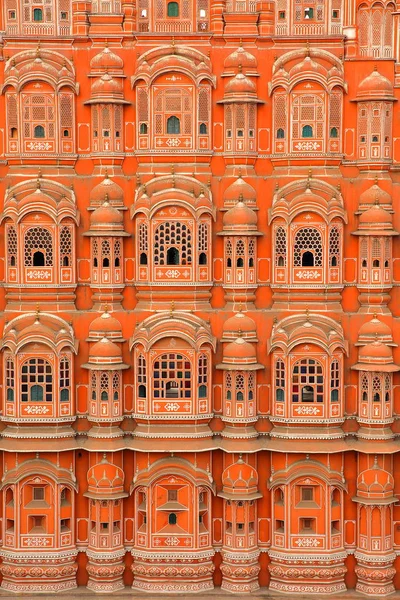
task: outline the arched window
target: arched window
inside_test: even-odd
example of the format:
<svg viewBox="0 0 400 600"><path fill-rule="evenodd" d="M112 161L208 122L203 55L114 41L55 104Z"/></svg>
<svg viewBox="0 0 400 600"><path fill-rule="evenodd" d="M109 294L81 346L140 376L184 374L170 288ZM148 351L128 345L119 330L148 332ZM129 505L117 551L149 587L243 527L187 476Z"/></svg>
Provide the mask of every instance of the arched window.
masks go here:
<svg viewBox="0 0 400 600"><path fill-rule="evenodd" d="M170 353L164 354L155 360L153 368L153 398L192 398L192 366L190 361L181 354Z"/></svg>
<svg viewBox="0 0 400 600"><path fill-rule="evenodd" d="M141 123L140 126L140 134L143 135L147 135L148 131L148 125L145 123Z"/></svg>
<svg viewBox="0 0 400 600"><path fill-rule="evenodd" d="M185 223L175 222L167 222L159 225L155 232L154 239L155 243L154 252L154 264L162 266L166 264L180 265L183 266L192 264L192 233L190 229ZM177 262L167 262L170 260L177 260Z"/></svg>
<svg viewBox="0 0 400 600"><path fill-rule="evenodd" d="M329 235L329 265L332 267L336 267L340 265L340 252L341 248L340 241L340 231L337 227L333 226L330 230Z"/></svg>
<svg viewBox="0 0 400 600"><path fill-rule="evenodd" d="M199 127L199 133L202 135L206 135L207 133L207 125L205 123L201 123Z"/></svg>
<svg viewBox="0 0 400 600"><path fill-rule="evenodd" d="M207 398L208 392L209 369L208 364L208 358L206 354L200 354L198 358L198 372L199 398Z"/></svg>
<svg viewBox="0 0 400 600"><path fill-rule="evenodd" d="M176 525L177 523L177 515L174 513L170 513L168 516L168 523L171 525Z"/></svg>
<svg viewBox="0 0 400 600"><path fill-rule="evenodd" d="M138 397L141 398L146 398L146 388L145 386L141 384L138 388Z"/></svg>
<svg viewBox="0 0 400 600"><path fill-rule="evenodd" d="M375 376L374 378L373 376L372 384L373 402L380 402L381 400L381 377L379 376Z"/></svg>
<svg viewBox="0 0 400 600"><path fill-rule="evenodd" d="M107 402L109 398L109 392L110 382L109 373L103 371L100 375L100 400L104 402Z"/></svg>
<svg viewBox="0 0 400 600"><path fill-rule="evenodd" d="M111 252L110 242L107 240L102 240L101 246L102 260L102 267L105 268L109 268L110 266Z"/></svg>
<svg viewBox="0 0 400 600"><path fill-rule="evenodd" d="M24 259L25 267L40 266L53 266L53 242L51 233L47 229L39 227L30 228L25 234L24 253Z"/></svg>
<svg viewBox="0 0 400 600"><path fill-rule="evenodd" d="M312 126L308 125L306 125L302 127L302 137L305 138L312 138L313 136L313 130Z"/></svg>
<svg viewBox="0 0 400 600"><path fill-rule="evenodd" d="M140 265L147 265L147 254L143 252L140 255Z"/></svg>
<svg viewBox="0 0 400 600"><path fill-rule="evenodd" d="M284 139L285 137L285 132L283 128L278 128L277 133L277 139Z"/></svg>
<svg viewBox="0 0 400 600"><path fill-rule="evenodd" d="M53 379L51 365L45 360L41 358L31 358L22 365L21 374L21 402L34 401L42 401L51 402L53 399Z"/></svg>
<svg viewBox="0 0 400 600"><path fill-rule="evenodd" d="M168 2L167 9L167 16L170 17L178 17L179 15L179 4L176 2Z"/></svg>
<svg viewBox="0 0 400 600"><path fill-rule="evenodd" d="M179 265L180 263L179 256L179 252L177 248L173 247L172 247L167 250L167 265Z"/></svg>
<svg viewBox="0 0 400 600"><path fill-rule="evenodd" d="M324 381L322 365L318 361L308 358L296 362L293 367L292 378L292 402L302 402L306 403L315 402L322 403L324 396Z"/></svg>
<svg viewBox="0 0 400 600"><path fill-rule="evenodd" d="M170 116L167 120L167 134L180 134L180 120L178 117L174 116Z"/></svg>
<svg viewBox="0 0 400 600"><path fill-rule="evenodd" d="M44 138L45 136L45 130L43 126L41 125L37 125L34 129L34 137L37 138Z"/></svg>
<svg viewBox="0 0 400 600"><path fill-rule="evenodd" d="M33 11L33 19L35 22L39 22L43 21L43 10L40 8L34 8Z"/></svg>
<svg viewBox="0 0 400 600"><path fill-rule="evenodd" d="M321 233L315 228L302 228L296 234L294 244L294 266L297 267L322 267L322 242Z"/></svg>
<svg viewBox="0 0 400 600"><path fill-rule="evenodd" d="M338 129L336 127L332 127L330 130L330 137L333 138L338 138Z"/></svg>
<svg viewBox="0 0 400 600"><path fill-rule="evenodd" d="M275 394L277 402L283 402L285 399L285 389L286 385L285 380L285 366L284 362L280 359L276 360L275 373L275 386L276 392Z"/></svg>

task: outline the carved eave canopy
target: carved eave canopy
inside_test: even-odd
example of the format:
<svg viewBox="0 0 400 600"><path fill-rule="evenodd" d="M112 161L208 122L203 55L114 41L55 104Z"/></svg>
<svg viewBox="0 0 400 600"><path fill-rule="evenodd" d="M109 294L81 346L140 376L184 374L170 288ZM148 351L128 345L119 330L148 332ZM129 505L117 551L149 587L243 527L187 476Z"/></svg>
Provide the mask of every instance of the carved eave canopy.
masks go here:
<svg viewBox="0 0 400 600"><path fill-rule="evenodd" d="M272 473L268 481L269 490L281 485L286 485L298 479L307 478L314 480L316 479L321 480L330 486L334 485L343 490L347 491L347 486L343 474L331 469L329 466L312 459L306 459L295 462L283 469Z"/></svg>
<svg viewBox="0 0 400 600"><path fill-rule="evenodd" d="M198 84L204 80L208 80L215 88L216 82L216 77L212 74L212 70L210 58L194 48L172 44L174 45L163 46L152 49L142 54L137 61L136 73L131 79L132 88L138 81L143 80L149 85L160 75L178 71L184 73Z"/></svg>
<svg viewBox="0 0 400 600"><path fill-rule="evenodd" d="M137 326L136 330L130 340L130 350L135 346L139 344L147 351L159 340L167 338L182 339L198 352L203 345L209 345L215 352L216 346L216 340L212 333L209 325L202 319L194 314L172 310L169 312L157 313L147 318Z"/></svg>
<svg viewBox="0 0 400 600"><path fill-rule="evenodd" d="M69 218L78 226L81 218L76 205L76 199L73 190L59 183L41 178L23 181L7 189L4 204L4 209L0 219L1 222L8 217L16 223L20 222L28 213L41 212L51 217L56 223L60 223L64 219Z"/></svg>
<svg viewBox="0 0 400 600"><path fill-rule="evenodd" d="M164 207L179 206L187 210L196 218L205 213L210 214L215 221L216 213L216 209L212 201L211 193L208 187L201 184L196 178L180 175L169 174L154 178L149 181L145 184L139 186L136 192L135 202L131 207L131 218L133 218L139 213L144 213L149 219L158 211Z"/></svg>
<svg viewBox="0 0 400 600"><path fill-rule="evenodd" d="M348 342L344 339L343 330L339 323L328 317L316 314L307 314L305 315L293 315L285 318L273 326L271 337L268 343L268 352L280 349L289 354L297 345L307 343L315 344L323 349L330 356L335 350L340 349L347 355L348 353Z"/></svg>
<svg viewBox="0 0 400 600"><path fill-rule="evenodd" d="M77 493L78 489L78 484L75 476L72 470L69 470L56 465L45 459L41 458L35 458L20 463L12 469L6 471L3 476L1 482L0 489L4 489L7 485L15 484L26 478L32 478L34 483L34 478L39 476L48 477L58 484L64 484L73 488Z"/></svg>
<svg viewBox="0 0 400 600"><path fill-rule="evenodd" d="M275 193L273 199L272 207L269 211L269 225L275 219L279 217L284 219L289 225L295 217L304 212L310 212L318 214L326 223L330 223L333 219L338 218L347 223L347 213L344 208L344 204L342 195L339 189L319 180L309 177L308 179L292 182L278 189Z"/></svg>
<svg viewBox="0 0 400 600"><path fill-rule="evenodd" d="M23 86L35 80L40 80L49 83L54 89L58 91L65 87L70 87L77 95L79 92L79 84L76 83L75 70L70 60L61 54L52 50L42 49L38 46L37 50L25 50L14 55L6 62L4 74L4 83L1 89L2 94L9 85L19 91Z"/></svg>
<svg viewBox="0 0 400 600"><path fill-rule="evenodd" d="M166 457L156 461L145 469L136 472L131 485L131 493L139 486L143 486L148 487L157 480L163 477L176 475L189 480L197 487L206 486L215 494L215 483L210 472L200 468L182 457Z"/></svg>
<svg viewBox="0 0 400 600"><path fill-rule="evenodd" d="M67 348L76 354L78 350L78 341L75 339L72 327L63 319L58 316L41 312L23 314L16 317L7 323L4 328L2 342L0 348L3 349L7 348L16 354L24 347L30 344L38 344L50 347L54 353L58 355Z"/></svg>

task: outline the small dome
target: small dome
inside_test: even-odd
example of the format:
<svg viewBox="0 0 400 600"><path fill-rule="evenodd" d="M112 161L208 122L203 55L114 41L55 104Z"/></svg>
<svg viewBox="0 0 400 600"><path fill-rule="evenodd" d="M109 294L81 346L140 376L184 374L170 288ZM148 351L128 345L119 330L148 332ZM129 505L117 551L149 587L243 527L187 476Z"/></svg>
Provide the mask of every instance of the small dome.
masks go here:
<svg viewBox="0 0 400 600"><path fill-rule="evenodd" d="M224 192L224 201L226 205L232 204L236 204L240 199L247 204L256 204L256 192L254 188L249 184L240 176L239 176L237 180L232 183Z"/></svg>
<svg viewBox="0 0 400 600"><path fill-rule="evenodd" d="M108 312L104 312L102 315L94 319L90 325L89 332L91 338L96 338L101 339L104 337L111 339L116 338L120 339L122 336L122 327L119 321Z"/></svg>
<svg viewBox="0 0 400 600"><path fill-rule="evenodd" d="M122 361L122 356L120 348L113 342L104 336L100 341L96 342L92 347L89 352L89 362L92 363L104 364L119 363Z"/></svg>
<svg viewBox="0 0 400 600"><path fill-rule="evenodd" d="M318 62L312 60L310 56L306 56L303 61L294 65L290 72L290 77L293 78L297 73L303 74L306 72L312 72L314 76L314 74L319 74L326 78L327 74L326 69Z"/></svg>
<svg viewBox="0 0 400 600"><path fill-rule="evenodd" d="M248 52L241 46L233 52L225 59L224 64L225 69L233 68L237 68L242 67L244 70L249 69L257 69L257 61L253 54Z"/></svg>
<svg viewBox="0 0 400 600"><path fill-rule="evenodd" d="M225 95L241 95L250 94L254 96L256 93L256 84L252 81L242 73L239 73L227 83L225 90Z"/></svg>
<svg viewBox="0 0 400 600"><path fill-rule="evenodd" d="M105 455L101 462L90 468L87 476L89 492L93 494L97 494L106 496L124 492L124 473L121 468L108 462Z"/></svg>
<svg viewBox="0 0 400 600"><path fill-rule="evenodd" d="M103 205L98 208L92 213L90 217L91 229L109 231L117 229L123 231L123 216L121 212L115 208L111 206L108 202L104 202Z"/></svg>
<svg viewBox="0 0 400 600"><path fill-rule="evenodd" d="M222 481L225 492L232 494L249 494L257 492L258 479L258 475L255 469L241 459L239 459L238 462L226 468L222 475Z"/></svg>
<svg viewBox="0 0 400 600"><path fill-rule="evenodd" d="M102 204L106 200L111 204L122 205L124 196L122 188L111 179L110 179L106 173L105 179L93 188L90 194L90 200L91 204Z"/></svg>
<svg viewBox="0 0 400 600"><path fill-rule="evenodd" d="M393 85L388 79L375 70L359 84L357 92L357 100L367 99L378 99L393 98Z"/></svg>
<svg viewBox="0 0 400 600"><path fill-rule="evenodd" d="M119 70L123 68L123 60L116 54L106 47L99 53L93 57L90 63L91 70Z"/></svg>
<svg viewBox="0 0 400 600"><path fill-rule="evenodd" d="M371 362L375 361L380 362L391 362L393 358L391 348L377 340L375 342L368 344L364 346L359 349L359 361Z"/></svg>
<svg viewBox="0 0 400 600"><path fill-rule="evenodd" d="M224 214L223 218L223 222L224 228L235 229L240 229L242 230L246 228L248 229L255 230L257 227L257 215L254 211L241 201L239 201L234 207L230 209Z"/></svg>
<svg viewBox="0 0 400 600"><path fill-rule="evenodd" d="M92 98L98 97L105 98L122 98L122 87L119 80L113 78L109 73L105 73L101 78L95 80L92 85L91 92Z"/></svg>
<svg viewBox="0 0 400 600"><path fill-rule="evenodd" d="M360 225L364 224L371 225L392 225L393 219L392 215L378 204L376 204L361 214L359 221Z"/></svg>
<svg viewBox="0 0 400 600"><path fill-rule="evenodd" d="M223 325L223 340L234 340L240 337L247 340L257 341L256 338L256 325L253 319L241 312L239 312L226 320Z"/></svg>
<svg viewBox="0 0 400 600"><path fill-rule="evenodd" d="M357 495L366 498L379 498L383 499L386 497L390 497L393 495L394 487L394 478L390 473L378 466L377 462L375 462L374 466L370 469L364 471L357 477Z"/></svg>
<svg viewBox="0 0 400 600"><path fill-rule="evenodd" d="M374 315L373 319L367 322L362 325L359 331L357 345L372 343L377 337L381 342L385 342L389 343L393 341L391 328L385 323L381 321Z"/></svg>
<svg viewBox="0 0 400 600"><path fill-rule="evenodd" d="M227 344L224 349L223 354L223 362L235 365L236 364L250 364L255 363L257 359L256 354L256 350L254 346L250 343L240 337L234 341Z"/></svg>
<svg viewBox="0 0 400 600"><path fill-rule="evenodd" d="M387 204L392 205L392 200L391 195L380 187L376 182L375 184L366 190L360 195L359 202L362 205L367 204L371 204L373 205L377 203L381 204Z"/></svg>

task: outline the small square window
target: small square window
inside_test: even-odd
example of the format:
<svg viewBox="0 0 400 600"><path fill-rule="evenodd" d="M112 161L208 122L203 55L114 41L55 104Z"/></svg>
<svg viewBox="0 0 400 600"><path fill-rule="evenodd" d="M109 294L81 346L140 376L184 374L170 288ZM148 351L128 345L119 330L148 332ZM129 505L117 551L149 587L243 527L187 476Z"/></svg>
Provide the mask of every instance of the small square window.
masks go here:
<svg viewBox="0 0 400 600"><path fill-rule="evenodd" d="M279 11L279 18L280 20L284 20L286 17L286 12L284 11Z"/></svg>
<svg viewBox="0 0 400 600"><path fill-rule="evenodd" d="M332 19L339 19L340 15L340 14L339 10L332 10Z"/></svg>
<svg viewBox="0 0 400 600"><path fill-rule="evenodd" d="M177 490L168 490L168 501L171 502L176 502L177 500Z"/></svg>
<svg viewBox="0 0 400 600"><path fill-rule="evenodd" d="M16 18L16 11L12 10L10 10L8 14L9 20L15 20Z"/></svg>
<svg viewBox="0 0 400 600"><path fill-rule="evenodd" d="M33 490L33 499L36 500L44 500L44 488L42 487L34 487Z"/></svg>
<svg viewBox="0 0 400 600"><path fill-rule="evenodd" d="M315 533L315 519L309 518L303 518L301 519L300 520L300 527L301 533Z"/></svg>
<svg viewBox="0 0 400 600"><path fill-rule="evenodd" d="M61 20L68 20L68 13L63 11L60 16Z"/></svg>
<svg viewBox="0 0 400 600"><path fill-rule="evenodd" d="M206 16L206 10L204 9L200 9L199 14L200 18L205 18Z"/></svg>
<svg viewBox="0 0 400 600"><path fill-rule="evenodd" d="M304 19L308 19L307 20L315 18L314 17L314 9L310 7L308 7L304 9Z"/></svg>
<svg viewBox="0 0 400 600"><path fill-rule="evenodd" d="M309 502L314 500L314 488L312 487L302 487L301 490L301 500L305 502Z"/></svg>
<svg viewBox="0 0 400 600"><path fill-rule="evenodd" d="M147 18L147 9L142 9L140 15L141 18Z"/></svg>

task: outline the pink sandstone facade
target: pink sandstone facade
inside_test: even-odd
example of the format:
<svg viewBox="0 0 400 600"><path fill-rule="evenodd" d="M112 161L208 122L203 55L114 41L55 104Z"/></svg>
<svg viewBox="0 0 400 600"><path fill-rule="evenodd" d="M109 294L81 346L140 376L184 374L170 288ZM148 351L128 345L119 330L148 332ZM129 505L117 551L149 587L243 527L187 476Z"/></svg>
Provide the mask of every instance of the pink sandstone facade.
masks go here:
<svg viewBox="0 0 400 600"><path fill-rule="evenodd" d="M262 589L289 594L328 595L354 589L374 599L400 590L400 378L400 213L398 209L400 182L400 1L374 0L2 0L0 18L0 352L0 401L1 589L17 594L52 593L85 586L94 593L111 593L128 586L139 592L204 592L217 588L240 595Z"/></svg>

